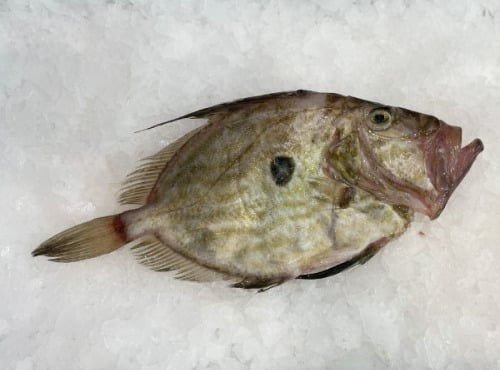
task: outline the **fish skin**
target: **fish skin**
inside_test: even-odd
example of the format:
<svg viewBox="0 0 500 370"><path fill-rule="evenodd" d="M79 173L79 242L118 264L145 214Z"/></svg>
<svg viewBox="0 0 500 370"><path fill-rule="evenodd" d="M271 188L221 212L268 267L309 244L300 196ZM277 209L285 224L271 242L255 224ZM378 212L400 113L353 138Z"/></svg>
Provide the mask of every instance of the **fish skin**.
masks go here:
<svg viewBox="0 0 500 370"><path fill-rule="evenodd" d="M431 116L336 94L300 90L248 98L200 110L178 118L207 118L208 123L149 159L145 165L130 175L120 199L122 203L141 204L139 208L125 212L112 219L113 230L119 229L124 243L135 242L134 252L142 263L158 271L171 270L179 271L177 277L193 280L230 279L236 287L251 288L271 287L294 278L320 278L367 260L388 242L403 233L413 219L414 212L421 212L432 218L437 217L483 147L479 139L461 149L461 130ZM56 235L33 252L58 257L56 250L65 250Z"/></svg>

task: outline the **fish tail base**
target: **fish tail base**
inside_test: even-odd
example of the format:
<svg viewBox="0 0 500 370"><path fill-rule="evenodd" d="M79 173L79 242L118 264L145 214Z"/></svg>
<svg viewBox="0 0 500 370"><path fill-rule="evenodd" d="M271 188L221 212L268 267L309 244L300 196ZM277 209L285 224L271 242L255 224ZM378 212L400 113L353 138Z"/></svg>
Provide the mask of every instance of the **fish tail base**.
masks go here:
<svg viewBox="0 0 500 370"><path fill-rule="evenodd" d="M119 248L127 243L126 236L125 227L119 214L110 216L97 218L70 228L58 234L44 242L39 247L32 251L32 256L46 255L51 261L60 262L72 262L92 258L109 253Z"/></svg>

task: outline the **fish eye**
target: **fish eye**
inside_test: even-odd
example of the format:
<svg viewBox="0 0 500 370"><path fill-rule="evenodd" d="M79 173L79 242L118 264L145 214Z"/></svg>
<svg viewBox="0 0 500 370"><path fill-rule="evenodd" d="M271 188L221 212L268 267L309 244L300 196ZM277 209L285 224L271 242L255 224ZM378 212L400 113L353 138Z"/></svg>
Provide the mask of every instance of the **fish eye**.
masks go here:
<svg viewBox="0 0 500 370"><path fill-rule="evenodd" d="M391 113L388 108L376 108L369 113L369 127L374 130L377 131L385 130L389 128L392 122L392 117Z"/></svg>

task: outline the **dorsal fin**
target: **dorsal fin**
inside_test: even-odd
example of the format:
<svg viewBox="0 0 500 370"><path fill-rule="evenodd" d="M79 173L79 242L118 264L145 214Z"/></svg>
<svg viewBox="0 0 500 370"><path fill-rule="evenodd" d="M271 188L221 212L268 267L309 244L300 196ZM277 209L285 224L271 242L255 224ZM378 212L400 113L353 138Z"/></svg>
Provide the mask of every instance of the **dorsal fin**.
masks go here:
<svg viewBox="0 0 500 370"><path fill-rule="evenodd" d="M300 89L302 90L280 92L256 96L241 99L224 103L198 110L176 118L163 122L154 125L139 131L149 130L163 125L187 118L208 118L215 114L232 112L241 109L250 105L261 104L277 99L302 98L315 94L322 95L322 93ZM329 94L333 96L337 94Z"/></svg>
<svg viewBox="0 0 500 370"><path fill-rule="evenodd" d="M131 248L135 256L140 263L155 271L176 271L175 279L203 282L226 280L240 280L228 274L217 271L201 265L175 251L152 235L148 235Z"/></svg>
<svg viewBox="0 0 500 370"><path fill-rule="evenodd" d="M152 189L156 183L161 173L166 165L180 148L185 144L205 126L202 126L191 131L166 147L154 155L141 159L145 162L132 172L128 174L126 179L123 184L121 192L119 196L119 203L123 205L128 204L144 205Z"/></svg>
<svg viewBox="0 0 500 370"><path fill-rule="evenodd" d="M199 110L152 126L141 131L148 130L168 123L187 118L204 118L209 120L209 124L214 122L214 117L218 117L251 108L260 105L268 105L275 108L276 105L282 105L288 109L292 106L299 110L324 108L327 95L330 99L342 97L340 95L334 94L319 93L306 90L291 91L275 93L251 97L217 105ZM202 128L199 128L189 133L183 137L156 154L145 159L146 162L133 172L129 174L123 186L119 199L120 204L130 204L145 205L149 195L165 166L178 150Z"/></svg>

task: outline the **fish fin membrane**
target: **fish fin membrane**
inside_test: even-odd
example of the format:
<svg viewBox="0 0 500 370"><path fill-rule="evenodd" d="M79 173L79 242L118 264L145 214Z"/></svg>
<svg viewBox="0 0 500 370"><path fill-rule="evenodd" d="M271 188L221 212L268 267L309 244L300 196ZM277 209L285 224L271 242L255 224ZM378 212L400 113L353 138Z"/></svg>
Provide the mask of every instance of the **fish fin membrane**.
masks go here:
<svg viewBox="0 0 500 370"><path fill-rule="evenodd" d="M206 118L210 118L215 115L220 114L225 114L240 110L245 108L278 100L286 101L290 99L300 98L304 98L311 95L324 95L323 93L319 93L312 91L300 89L302 90L280 92L256 96L241 99L216 105L195 111L173 119L159 123L142 130L138 131L139 132L152 129L169 123L188 118L195 119ZM337 95L335 94L327 94L330 95Z"/></svg>
<svg viewBox="0 0 500 370"><path fill-rule="evenodd" d="M200 282L208 282L225 280L238 281L230 286L237 288L250 289L259 289L259 293L265 291L281 284L285 280L268 280L242 279L238 277L206 267L186 257L175 251L152 235L149 235L144 238L138 239L131 249L139 263L155 271L161 272L168 271L175 271L176 275L174 276L176 279Z"/></svg>
<svg viewBox="0 0 500 370"><path fill-rule="evenodd" d="M109 253L121 247L126 243L123 232L123 225L118 216L109 216L94 219L68 229L56 235L42 243L39 247L32 251L32 256L46 255L51 261L60 262L74 262L95 257Z"/></svg>
<svg viewBox="0 0 500 370"><path fill-rule="evenodd" d="M313 190L312 196L316 199L328 202L337 208L345 208L355 195L355 189L331 178L315 176L307 178L306 180Z"/></svg>
<svg viewBox="0 0 500 370"><path fill-rule="evenodd" d="M268 280L248 279L244 279L239 282L232 285L233 288L250 289L258 289L258 292L264 292L280 285L286 281L286 279L274 279Z"/></svg>
<svg viewBox="0 0 500 370"><path fill-rule="evenodd" d="M191 281L204 282L236 279L228 274L203 266L191 259L182 255L160 241L155 236L149 235L144 238L139 239L131 248L132 251L139 263L155 271L175 271L175 278L182 280L187 280Z"/></svg>
<svg viewBox="0 0 500 370"><path fill-rule="evenodd" d="M203 126L191 131L179 139L169 145L157 153L143 159L144 163L128 175L122 186L121 192L119 196L119 203L123 205L128 204L142 205L146 204L148 197L156 183L166 165L174 156L176 152L204 127Z"/></svg>

